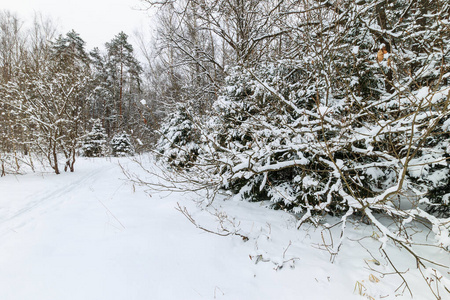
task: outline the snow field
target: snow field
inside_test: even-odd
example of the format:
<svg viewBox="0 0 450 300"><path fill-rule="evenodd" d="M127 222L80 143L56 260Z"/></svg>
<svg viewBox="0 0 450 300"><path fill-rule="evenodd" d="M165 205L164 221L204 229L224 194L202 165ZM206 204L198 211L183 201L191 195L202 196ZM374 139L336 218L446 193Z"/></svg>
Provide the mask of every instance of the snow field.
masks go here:
<svg viewBox="0 0 450 300"><path fill-rule="evenodd" d="M281 211L268 210L260 203L250 203L219 198L209 208L194 202L203 199L202 194L154 192L149 196L142 187L132 186L126 179L118 162L133 172L142 172L130 159L78 159L75 172L58 175L42 173L2 177L0 181L0 299L14 300L101 299L244 299L367 299L368 295L376 299L410 299L407 291L400 295L395 290L402 282L397 275L382 276L367 267L386 272L393 271L379 255L379 243L374 239L361 237L374 234L375 228L353 225L334 263L330 263L330 255L323 245L332 243L327 233L311 225L305 225L295 231L297 220L292 216ZM427 287L416 271L412 270L405 275L414 293L415 299L430 299ZM176 209L177 203L186 208L198 225L217 232L223 227L247 237L248 242L238 235L223 237L198 229ZM404 270L414 265L408 255L394 246L388 246L386 251L396 258L397 268ZM334 226L334 246L338 241L339 226ZM436 252L434 256L445 260L445 253ZM358 295L359 288L365 296Z"/></svg>

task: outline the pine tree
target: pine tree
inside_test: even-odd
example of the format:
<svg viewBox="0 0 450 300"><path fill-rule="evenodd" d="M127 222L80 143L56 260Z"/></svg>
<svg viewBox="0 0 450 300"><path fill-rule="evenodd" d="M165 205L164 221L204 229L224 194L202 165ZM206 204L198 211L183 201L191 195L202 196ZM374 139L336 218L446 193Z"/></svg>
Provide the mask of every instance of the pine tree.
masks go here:
<svg viewBox="0 0 450 300"><path fill-rule="evenodd" d="M93 89L91 99L89 113L90 111L90 117L96 119L101 119L104 128L109 137L114 133L112 132L115 122L117 113L113 98L113 88L110 81L108 79L109 76L106 64L106 57L100 52L99 48L95 48L90 53L91 65L93 72Z"/></svg>
<svg viewBox="0 0 450 300"><path fill-rule="evenodd" d="M140 89L141 81L140 76L142 68L134 56L132 45L128 41L128 37L125 33L121 32L106 44L107 53L105 66L107 74L107 81L110 88L109 95L112 97L106 101L113 102L117 114L115 117L115 130L123 130L131 121L131 113L134 108L134 104L141 100L137 98L140 93Z"/></svg>

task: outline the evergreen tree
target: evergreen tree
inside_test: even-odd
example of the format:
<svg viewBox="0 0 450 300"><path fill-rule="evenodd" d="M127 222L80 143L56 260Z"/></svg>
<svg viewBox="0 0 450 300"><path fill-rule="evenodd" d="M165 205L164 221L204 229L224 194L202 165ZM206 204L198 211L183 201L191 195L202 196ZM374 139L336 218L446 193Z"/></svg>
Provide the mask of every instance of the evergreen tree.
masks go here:
<svg viewBox="0 0 450 300"><path fill-rule="evenodd" d="M106 101L113 102L116 111L115 122L115 130L120 131L126 128L130 129L130 124L132 121L131 116L135 109L135 105L141 100L139 98L141 81L140 76L142 69L139 63L134 56L132 45L128 41L128 37L125 33L121 32L106 44L107 53L105 66L107 74L107 81L110 89L108 94L112 97Z"/></svg>
<svg viewBox="0 0 450 300"><path fill-rule="evenodd" d="M199 149L200 148L198 144L200 135L195 129L195 124L191 119L190 114L184 106L179 105L177 111L168 115L167 118L167 122L165 122L160 130L161 136L156 146L156 151L160 154L160 158L164 161L169 163L173 166L178 167L185 168L191 165L197 158Z"/></svg>
<svg viewBox="0 0 450 300"><path fill-rule="evenodd" d="M88 157L102 157L107 155L107 136L105 131L101 124L101 120L96 119L93 124L92 129L84 138L82 147L81 151L83 156Z"/></svg>
<svg viewBox="0 0 450 300"><path fill-rule="evenodd" d="M133 155L135 152L133 144L132 144L130 135L124 132L117 134L112 138L111 142L112 154L117 157L118 156L126 156Z"/></svg>
<svg viewBox="0 0 450 300"><path fill-rule="evenodd" d="M98 48L94 48L90 53L91 63L93 74L93 84L94 88L92 94L90 105L90 117L96 119L101 119L103 127L104 127L109 137L114 133L112 131L114 126L117 114L116 107L114 106L113 95L113 90L111 83L108 79L109 76L106 64L106 57L102 54Z"/></svg>

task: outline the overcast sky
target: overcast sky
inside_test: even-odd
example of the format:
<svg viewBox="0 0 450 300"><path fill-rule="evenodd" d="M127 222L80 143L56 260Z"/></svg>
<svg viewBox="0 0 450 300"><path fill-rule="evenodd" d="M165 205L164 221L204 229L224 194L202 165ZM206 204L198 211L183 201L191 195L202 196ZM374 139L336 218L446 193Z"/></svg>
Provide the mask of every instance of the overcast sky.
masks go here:
<svg viewBox="0 0 450 300"><path fill-rule="evenodd" d="M136 29L146 31L150 22L147 12L138 9L143 7L141 0L0 0L0 9L8 10L12 12L16 12L21 19L26 20L31 20L35 11L51 17L59 26L61 32L65 33L73 29L80 34L81 38L87 43L87 49L90 50L95 47L103 48L104 44L112 39L118 32L123 31L130 36L130 42L133 42L131 37Z"/></svg>

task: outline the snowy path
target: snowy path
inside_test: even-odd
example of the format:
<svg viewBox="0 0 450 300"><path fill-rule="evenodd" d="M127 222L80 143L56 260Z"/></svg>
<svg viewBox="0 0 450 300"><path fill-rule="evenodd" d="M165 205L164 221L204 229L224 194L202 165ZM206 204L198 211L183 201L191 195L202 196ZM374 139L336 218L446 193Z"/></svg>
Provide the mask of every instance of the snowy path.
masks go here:
<svg viewBox="0 0 450 300"><path fill-rule="evenodd" d="M37 210L42 211L50 211L52 206L56 206L62 202L69 200L74 196L80 192L80 188L86 184L92 184L100 173L106 173L112 166L106 168L100 168L89 173L83 176L78 175L73 177L63 176L66 178L54 178L60 180L55 187L55 180L44 180L44 177L38 179L39 188L39 192L36 193L36 189L28 186L28 183L21 183L22 178L16 177L17 183L17 187L9 186L11 182L5 183L11 191L4 194L6 198L2 204L3 211L1 210L0 228L10 230L14 230L10 225L29 221L29 214L34 215ZM22 204L18 205L19 200ZM5 205L7 203L10 205Z"/></svg>
<svg viewBox="0 0 450 300"><path fill-rule="evenodd" d="M334 265L329 263L329 253L311 247L312 232L304 233L290 229L296 222L284 213L256 207L252 204L241 202L222 203L231 215L239 213L242 229L253 238L248 243L237 237L221 237L198 230L174 208L178 202L187 207L204 226L214 229L217 224L209 214L198 210L190 199L193 195L157 194L150 197L139 189L134 190L125 180L120 167L112 160L79 160L75 174L32 174L21 176L8 176L0 179L0 300L82 300L213 299L249 300L260 299L364 299L354 294L355 282L367 279L371 271L364 270L366 254L342 254ZM260 255L275 257L275 261L295 257L295 267L276 271L272 262L254 264L256 257ZM391 290L399 285L395 281L383 283ZM391 293L377 290L379 286L373 284L372 293Z"/></svg>
<svg viewBox="0 0 450 300"><path fill-rule="evenodd" d="M197 230L175 209L176 201L180 201L180 195L169 197L148 196L140 190L133 193L132 188L123 181L123 174L117 165L104 161L98 161L94 164L82 160L75 173L58 175L48 174L44 176L33 174L22 176L2 178L0 182L1 195L0 216L0 299L211 299L215 298L242 299L260 299L263 292L268 299L276 296L273 288L266 291L260 286L249 284L248 279L254 276L249 270L242 270L241 266L249 261L248 254L235 243L240 244L239 240L220 238ZM228 259L230 255L239 258L235 261Z"/></svg>

